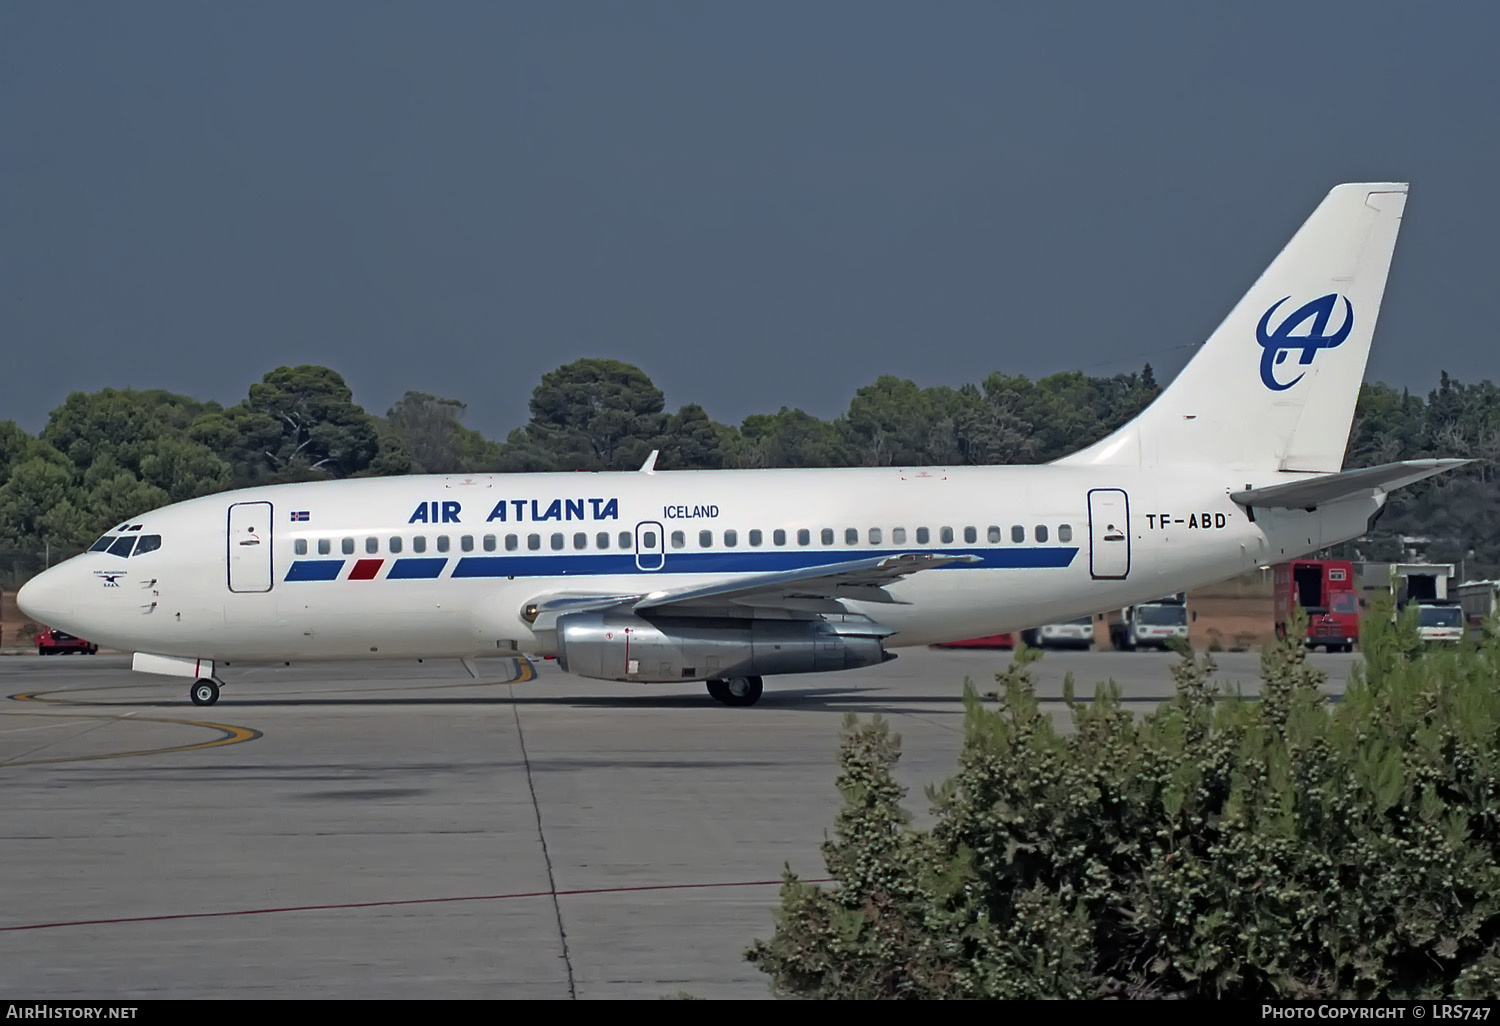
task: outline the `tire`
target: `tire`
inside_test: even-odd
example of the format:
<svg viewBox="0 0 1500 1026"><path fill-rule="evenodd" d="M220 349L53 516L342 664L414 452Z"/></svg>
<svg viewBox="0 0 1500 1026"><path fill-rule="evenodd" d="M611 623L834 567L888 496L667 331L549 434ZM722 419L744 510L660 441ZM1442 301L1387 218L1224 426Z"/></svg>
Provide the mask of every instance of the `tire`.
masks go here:
<svg viewBox="0 0 1500 1026"><path fill-rule="evenodd" d="M215 704L219 697L219 688L216 682L209 679L199 679L191 688L190 695L192 702L196 705L204 706Z"/></svg>
<svg viewBox="0 0 1500 1026"><path fill-rule="evenodd" d="M736 677L722 682L723 688L723 697L718 699L725 705L736 707L745 707L753 705L759 700L763 692L762 678L758 676Z"/></svg>

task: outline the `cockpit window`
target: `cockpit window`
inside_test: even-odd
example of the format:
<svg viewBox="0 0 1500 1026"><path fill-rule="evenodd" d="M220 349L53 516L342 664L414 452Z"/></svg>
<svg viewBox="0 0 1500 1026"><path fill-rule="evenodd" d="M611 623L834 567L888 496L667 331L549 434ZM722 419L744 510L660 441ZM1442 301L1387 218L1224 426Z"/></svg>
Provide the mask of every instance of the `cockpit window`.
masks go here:
<svg viewBox="0 0 1500 1026"><path fill-rule="evenodd" d="M89 549L90 552L98 552L107 550L116 539L114 535L105 535L96 541Z"/></svg>
<svg viewBox="0 0 1500 1026"><path fill-rule="evenodd" d="M139 537L139 542L133 554L136 556L159 549L161 546L161 536L157 535L143 535Z"/></svg>
<svg viewBox="0 0 1500 1026"><path fill-rule="evenodd" d="M136 536L127 535L117 538L107 551L111 554L122 557L128 557L137 539Z"/></svg>

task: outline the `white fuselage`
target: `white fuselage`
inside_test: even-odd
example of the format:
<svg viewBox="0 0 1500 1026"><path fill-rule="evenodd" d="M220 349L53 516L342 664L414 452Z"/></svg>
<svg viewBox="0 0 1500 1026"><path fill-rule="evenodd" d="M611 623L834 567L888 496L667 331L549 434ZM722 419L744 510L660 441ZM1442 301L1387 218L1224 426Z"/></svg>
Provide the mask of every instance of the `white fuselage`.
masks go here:
<svg viewBox="0 0 1500 1026"><path fill-rule="evenodd" d="M160 537L159 547L127 558L104 551L86 552L28 583L22 603L32 615L101 645L131 651L229 662L552 654L550 635L534 633L522 612L529 603L558 594L635 594L884 554L965 552L979 562L920 571L887 587L897 603L844 602L894 631L886 647L914 646L1017 630L1120 607L1222 580L1362 534L1382 503L1380 498L1350 499L1314 512L1257 510L1253 520L1228 494L1258 481L1223 469L1036 466L417 476L267 486L208 496L145 513L110 534Z"/></svg>

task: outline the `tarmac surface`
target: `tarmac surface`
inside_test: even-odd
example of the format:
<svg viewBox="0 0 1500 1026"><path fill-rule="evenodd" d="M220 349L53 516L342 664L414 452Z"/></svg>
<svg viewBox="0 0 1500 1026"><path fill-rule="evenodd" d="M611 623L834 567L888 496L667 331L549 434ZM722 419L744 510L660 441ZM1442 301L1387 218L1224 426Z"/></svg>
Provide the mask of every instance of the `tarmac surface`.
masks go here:
<svg viewBox="0 0 1500 1026"><path fill-rule="evenodd" d="M827 876L818 848L839 809L834 783L839 730L845 713L885 715L904 739L900 773L919 823L927 812L922 787L951 775L961 738L964 677L986 691L1012 654L985 650L915 650L874 669L767 679L764 698L753 708L722 707L698 685L633 685L584 680L539 660L537 679L504 685L508 661L482 661L477 682L454 660L229 668L218 705L192 706L186 680L133 674L124 655L0 658L0 858L0 997L8 1000L212 998L617 998L770 998L768 979L743 960L744 947L771 934L783 863L812 881ZM1033 669L1047 709L1066 725L1062 676L1072 670L1080 699L1109 677L1143 713L1171 695L1171 653L1048 652ZM1215 653L1221 681L1256 692L1259 653ZM1337 694L1360 656L1312 654Z"/></svg>

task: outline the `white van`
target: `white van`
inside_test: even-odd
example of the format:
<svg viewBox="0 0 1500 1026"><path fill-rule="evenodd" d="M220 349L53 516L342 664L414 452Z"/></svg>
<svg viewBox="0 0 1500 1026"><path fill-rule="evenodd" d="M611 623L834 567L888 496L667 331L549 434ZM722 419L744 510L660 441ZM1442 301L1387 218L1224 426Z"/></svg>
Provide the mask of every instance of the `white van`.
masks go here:
<svg viewBox="0 0 1500 1026"><path fill-rule="evenodd" d="M1094 624L1092 615L1087 615L1061 623L1051 624L1027 630L1022 632L1022 640L1028 647L1051 648L1090 648L1094 640Z"/></svg>

